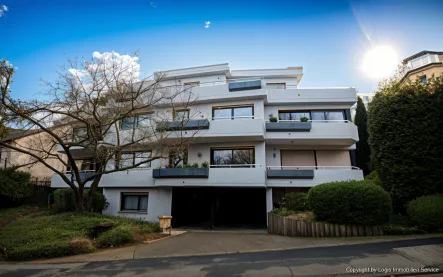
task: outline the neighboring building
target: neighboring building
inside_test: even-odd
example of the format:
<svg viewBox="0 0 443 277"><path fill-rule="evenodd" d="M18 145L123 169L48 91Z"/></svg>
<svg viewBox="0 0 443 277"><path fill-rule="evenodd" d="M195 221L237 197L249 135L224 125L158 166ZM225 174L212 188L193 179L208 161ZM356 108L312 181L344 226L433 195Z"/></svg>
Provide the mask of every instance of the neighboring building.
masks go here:
<svg viewBox="0 0 443 277"><path fill-rule="evenodd" d="M209 168L188 169L174 168L164 168L171 160L157 160L144 167L103 175L100 185L110 205L103 213L156 221L160 215L173 215L173 225L193 225L220 226L237 224L242 225L266 225L268 212L275 208L286 191L306 191L313 186L326 182L352 179L363 180L362 171L355 167L355 144L358 140L357 128L351 121L350 107L356 102L356 90L352 88L326 88L304 89L297 88L303 76L303 67L291 67L280 69L230 70L228 63L207 66L170 70L162 81L165 86L177 84L192 87L192 92L198 96L195 104L188 109L169 111L167 105L158 105L158 110L168 110L172 126L177 119L189 118L184 135L191 136L197 133L196 139L187 147L187 164L209 162ZM52 175L52 187L67 187L59 175ZM122 122L120 132L124 133L127 126ZM270 122L270 115L277 117L277 122ZM87 158L78 162L88 166ZM198 119L192 119L189 114L198 114ZM309 122L300 122L301 117L307 117ZM167 137L172 140L178 138L172 134ZM192 126L204 126L196 131Z"/></svg>
<svg viewBox="0 0 443 277"><path fill-rule="evenodd" d="M443 75L443 52L433 51L422 51L403 60L402 67L400 71L401 81L408 79L415 81L418 77L422 82L426 82L432 76L439 76Z"/></svg>
<svg viewBox="0 0 443 277"><path fill-rule="evenodd" d="M0 168L5 168L15 166L22 166L18 170L31 173L31 182L39 184L45 184L49 185L52 174L53 176L53 171L49 169L41 163L33 163L33 158L30 156L17 151L12 150L12 149L0 146ZM40 136L44 136L45 134L36 130L11 130L8 135L2 141L19 148L33 148L30 146L40 140ZM52 166L60 171L64 171L64 166L58 159L47 159L46 161ZM54 155L58 153L54 151Z"/></svg>
<svg viewBox="0 0 443 277"><path fill-rule="evenodd" d="M357 93L357 96L361 98L365 107L367 111L369 107L369 104L372 100L375 95L376 94L370 93ZM357 103L356 103L351 107L351 111L352 121L354 121L354 119L356 112Z"/></svg>

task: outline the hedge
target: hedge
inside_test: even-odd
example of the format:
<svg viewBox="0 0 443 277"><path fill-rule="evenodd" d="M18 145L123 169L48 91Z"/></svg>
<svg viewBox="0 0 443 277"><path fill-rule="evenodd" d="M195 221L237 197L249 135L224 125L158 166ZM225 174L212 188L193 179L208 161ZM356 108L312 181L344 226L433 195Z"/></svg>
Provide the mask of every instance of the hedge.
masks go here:
<svg viewBox="0 0 443 277"><path fill-rule="evenodd" d="M295 211L304 211L308 210L307 198L307 194L306 193L298 192L290 192L285 194L281 203L281 207L288 210Z"/></svg>
<svg viewBox="0 0 443 277"><path fill-rule="evenodd" d="M133 241L133 237L130 231L123 227L117 227L115 228L105 232L98 237L96 241L97 246L102 248L119 246L129 242Z"/></svg>
<svg viewBox="0 0 443 277"><path fill-rule="evenodd" d="M28 184L31 176L28 172L19 171L14 168L5 168L0 170L0 197L2 204L9 202L11 203L15 202L20 201L32 195L33 191L32 187ZM7 206L6 204L1 206Z"/></svg>
<svg viewBox="0 0 443 277"><path fill-rule="evenodd" d="M435 231L442 227L443 227L443 195L432 195L430 196L426 196L420 197L408 203L407 208L407 213L410 218L412 222L417 224L419 228L429 231Z"/></svg>
<svg viewBox="0 0 443 277"><path fill-rule="evenodd" d="M385 223L389 221L389 216L392 210L392 203L389 194L380 187L375 185L369 181L361 181L351 180L349 181L331 182L318 185L310 189L308 196L308 204L315 215L317 220L322 221L339 224L378 225Z"/></svg>
<svg viewBox="0 0 443 277"><path fill-rule="evenodd" d="M371 162L374 168L379 173L382 187L391 194L395 211L405 213L405 204L419 196L443 193L443 108L443 77L429 78L427 83L416 82L412 83L399 83L395 81L382 84L371 103L368 121L368 127L371 149Z"/></svg>
<svg viewBox="0 0 443 277"><path fill-rule="evenodd" d="M73 189L59 189L54 192L54 201L59 212L66 212L75 211L75 195ZM109 204L106 200L105 196L99 192L95 192L94 198L91 207L92 211L101 213L105 209L107 208ZM84 192L85 200L86 202L86 197L90 191L86 190Z"/></svg>

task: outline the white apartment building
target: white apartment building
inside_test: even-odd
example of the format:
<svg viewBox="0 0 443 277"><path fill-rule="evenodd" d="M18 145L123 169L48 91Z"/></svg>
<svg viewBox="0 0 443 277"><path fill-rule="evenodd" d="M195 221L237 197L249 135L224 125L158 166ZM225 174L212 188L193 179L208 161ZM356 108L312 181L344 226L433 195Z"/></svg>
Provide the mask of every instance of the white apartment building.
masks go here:
<svg viewBox="0 0 443 277"><path fill-rule="evenodd" d="M169 161L161 160L153 161L149 166L103 175L100 185L110 204L105 214L139 218L151 221L158 221L158 216L173 215L172 226L187 226L196 225L208 227L227 226L266 226L268 212L277 206L283 195L289 191L305 191L314 186L325 182L354 179L363 180L362 171L356 167L354 150L358 137L357 127L352 123L350 110L356 101L356 90L352 88L326 88L304 89L297 88L303 76L303 67L291 67L278 69L231 70L228 64L218 64L198 67L170 70L162 80L165 85L174 84L192 86L192 92L197 95L196 102L186 110L175 110L171 115L170 124L174 124L174 119L197 115L186 123L183 136L197 136L187 147L187 164L209 162L209 168L163 168ZM67 187L59 175L52 175L52 187ZM124 209L129 202L137 204L137 209ZM157 109L168 109L168 105L159 105ZM174 134L167 138L174 139Z"/></svg>

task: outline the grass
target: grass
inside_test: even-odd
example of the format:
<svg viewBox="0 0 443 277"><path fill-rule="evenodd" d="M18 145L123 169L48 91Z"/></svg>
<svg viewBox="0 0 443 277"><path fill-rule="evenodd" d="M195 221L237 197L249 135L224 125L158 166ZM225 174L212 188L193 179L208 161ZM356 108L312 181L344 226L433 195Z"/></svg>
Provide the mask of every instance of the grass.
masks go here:
<svg viewBox="0 0 443 277"><path fill-rule="evenodd" d="M24 205L26 206L21 206L12 208L2 209L0 211L0 229L9 223L17 219L29 214L35 213L41 210L40 209L40 208L34 206L30 206Z"/></svg>
<svg viewBox="0 0 443 277"><path fill-rule="evenodd" d="M0 233L0 247L6 250L7 258L11 260L28 260L32 259L57 257L70 255L78 253L78 249L84 249L85 253L95 251L97 247L113 247L128 243L142 240L150 234L160 232L159 224L151 223L145 221L120 217L105 216L94 213L90 213L78 214L74 213L52 214L44 213L38 216L27 217L17 220L5 226ZM97 224L106 223L111 222L114 226L112 229L96 235L95 228ZM76 247L76 250L72 249L72 245L77 245L80 243L87 245L92 245L92 247Z"/></svg>

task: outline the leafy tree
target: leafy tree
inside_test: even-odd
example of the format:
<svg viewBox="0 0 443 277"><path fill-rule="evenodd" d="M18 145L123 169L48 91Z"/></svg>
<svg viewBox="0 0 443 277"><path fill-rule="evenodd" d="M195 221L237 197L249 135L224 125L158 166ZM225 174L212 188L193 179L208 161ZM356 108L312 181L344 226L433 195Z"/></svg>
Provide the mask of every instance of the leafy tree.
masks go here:
<svg viewBox="0 0 443 277"><path fill-rule="evenodd" d="M393 200L394 208L397 212L405 212L405 204L416 197L443 192L443 81L443 77L429 78L428 83L422 83L418 80L414 82L409 81L401 83L393 79L389 81L382 82L378 91L371 103L368 125L372 155L371 161L380 178L382 187L390 193Z"/></svg>
<svg viewBox="0 0 443 277"><path fill-rule="evenodd" d="M359 96L358 98L356 110L355 123L358 126L359 140L356 145L356 158L357 166L362 169L365 176L371 172L369 167L371 151L368 141L369 137L367 127L367 120L368 120L366 108L361 98Z"/></svg>
<svg viewBox="0 0 443 277"><path fill-rule="evenodd" d="M0 146L27 156L35 162L42 164L59 176L74 191L76 211L81 212L91 209L95 193L103 175L135 168L149 163L155 160L168 158L168 152L179 152L186 148L193 136L182 137L182 128L176 128L172 131L156 128L160 126L167 126L171 116L170 111L175 111L175 105L187 109L196 99L190 88L163 82L167 72L156 72L153 77L140 78L140 67L137 56L123 55L113 52L100 53L94 52L92 58L81 62L69 61L69 66L58 72L58 79L54 82L46 82L45 96L28 101L24 101L11 96L10 87L15 70L6 60L0 61L0 108L4 116L0 118L0 138L8 134L7 127L15 127L25 130L39 130L27 142L20 145L9 144L0 139ZM54 160L70 170L70 175L53 164ZM84 151L83 156L87 155L88 160L78 161L78 151ZM178 138L173 142L167 143L163 140L171 135ZM86 184L90 184L90 188L85 200L84 192ZM192 118L183 118L180 126L185 126L184 122ZM160 105L168 109L157 109ZM90 172L84 174L85 169Z"/></svg>

